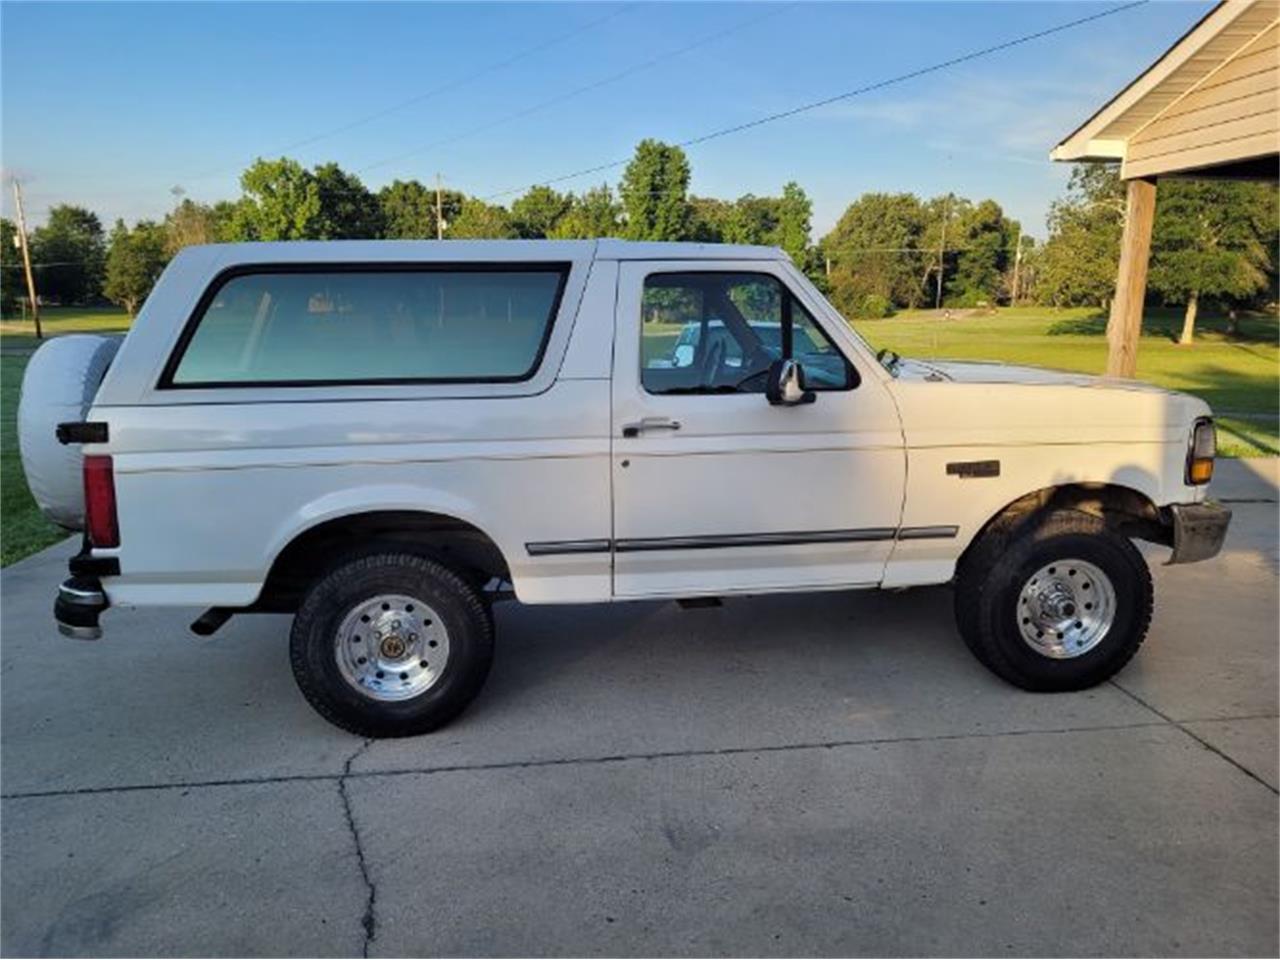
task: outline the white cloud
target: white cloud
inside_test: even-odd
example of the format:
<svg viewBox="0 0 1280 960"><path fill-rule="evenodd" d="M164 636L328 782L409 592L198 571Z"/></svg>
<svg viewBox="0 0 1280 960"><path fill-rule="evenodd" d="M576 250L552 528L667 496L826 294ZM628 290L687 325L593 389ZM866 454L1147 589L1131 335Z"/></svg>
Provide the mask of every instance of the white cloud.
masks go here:
<svg viewBox="0 0 1280 960"><path fill-rule="evenodd" d="M829 105L814 112L814 118L835 123L863 122L925 132L932 136L921 144L949 152L963 152L1016 163L1045 163L1050 149L1089 115L1108 92L1083 83L1067 83L1035 77L1000 80L971 76L937 87L936 95L926 97L879 94Z"/></svg>

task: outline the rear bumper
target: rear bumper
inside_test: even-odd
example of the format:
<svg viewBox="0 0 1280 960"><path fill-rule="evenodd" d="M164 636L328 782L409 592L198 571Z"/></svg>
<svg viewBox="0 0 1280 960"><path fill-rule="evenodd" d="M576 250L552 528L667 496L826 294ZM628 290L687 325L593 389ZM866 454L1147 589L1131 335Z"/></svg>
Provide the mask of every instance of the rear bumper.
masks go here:
<svg viewBox="0 0 1280 960"><path fill-rule="evenodd" d="M90 640L101 638L102 633L98 617L110 606L98 577L78 575L69 578L60 585L54 607L54 615L59 630L63 635L77 639Z"/></svg>
<svg viewBox="0 0 1280 960"><path fill-rule="evenodd" d="M1222 548L1232 515L1229 509L1217 503L1207 502L1196 504L1175 504L1168 507L1169 522L1172 528L1173 553L1167 563L1174 564L1197 562L1216 556Z"/></svg>

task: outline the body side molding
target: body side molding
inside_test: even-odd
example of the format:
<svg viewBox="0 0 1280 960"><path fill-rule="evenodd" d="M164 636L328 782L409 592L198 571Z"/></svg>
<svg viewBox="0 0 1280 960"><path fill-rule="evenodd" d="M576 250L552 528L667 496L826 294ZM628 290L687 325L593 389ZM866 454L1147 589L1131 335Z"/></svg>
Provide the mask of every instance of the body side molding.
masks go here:
<svg viewBox="0 0 1280 960"><path fill-rule="evenodd" d="M531 542L524 544L529 556L544 556L616 552L620 553L671 550L711 549L829 543L885 541L890 540L951 539L957 535L959 526L951 525L894 528L887 527L807 531L769 532L745 534L682 536L610 540L606 538Z"/></svg>

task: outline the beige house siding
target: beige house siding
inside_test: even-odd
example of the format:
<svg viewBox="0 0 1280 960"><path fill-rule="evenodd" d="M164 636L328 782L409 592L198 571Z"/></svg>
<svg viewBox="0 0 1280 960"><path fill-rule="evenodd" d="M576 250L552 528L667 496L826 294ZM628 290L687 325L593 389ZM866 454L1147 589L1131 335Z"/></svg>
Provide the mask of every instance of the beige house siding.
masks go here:
<svg viewBox="0 0 1280 960"><path fill-rule="evenodd" d="M1275 154L1280 147L1280 25L1273 23L1129 137L1121 174L1126 179L1153 175L1170 170L1187 170Z"/></svg>

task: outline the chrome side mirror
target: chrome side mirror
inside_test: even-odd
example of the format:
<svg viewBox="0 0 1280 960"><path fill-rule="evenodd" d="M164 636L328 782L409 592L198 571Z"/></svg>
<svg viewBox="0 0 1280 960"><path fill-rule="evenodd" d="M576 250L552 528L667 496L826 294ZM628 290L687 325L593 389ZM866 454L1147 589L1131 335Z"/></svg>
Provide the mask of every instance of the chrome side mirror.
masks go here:
<svg viewBox="0 0 1280 960"><path fill-rule="evenodd" d="M816 399L815 393L805 388L803 368L798 362L792 359L780 359L773 362L769 369L766 385L766 397L771 405L793 406L813 403Z"/></svg>

